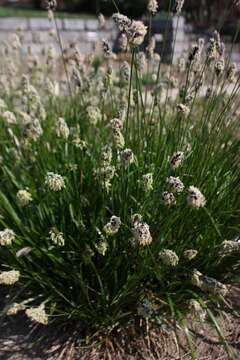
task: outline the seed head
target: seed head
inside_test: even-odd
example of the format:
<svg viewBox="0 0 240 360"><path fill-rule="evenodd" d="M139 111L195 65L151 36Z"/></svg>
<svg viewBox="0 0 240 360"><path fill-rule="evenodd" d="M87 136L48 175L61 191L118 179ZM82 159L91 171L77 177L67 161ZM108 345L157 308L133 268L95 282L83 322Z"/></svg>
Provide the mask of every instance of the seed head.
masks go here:
<svg viewBox="0 0 240 360"><path fill-rule="evenodd" d="M119 13L114 13L112 17L114 21L118 27L121 33L122 32L126 32L127 28L131 25L131 21L128 17L123 15Z"/></svg>
<svg viewBox="0 0 240 360"><path fill-rule="evenodd" d="M168 206L175 205L176 203L176 199L173 193L169 192L163 192L162 195L162 200L163 204Z"/></svg>
<svg viewBox="0 0 240 360"><path fill-rule="evenodd" d="M130 45L134 46L133 47L141 45L144 40L145 36L147 33L147 27L141 21L137 21L133 20L131 23L131 24L126 30L126 35L128 39Z"/></svg>
<svg viewBox="0 0 240 360"><path fill-rule="evenodd" d="M205 206L206 202L206 200L204 196L199 189L193 186L190 186L188 190L187 202L190 207L198 209Z"/></svg>
<svg viewBox="0 0 240 360"><path fill-rule="evenodd" d="M190 261L196 257L198 253L198 251L193 249L188 249L190 250L185 250L183 254L183 255L185 259Z"/></svg>
<svg viewBox="0 0 240 360"><path fill-rule="evenodd" d="M184 189L184 185L180 179L178 178L180 177L175 177L169 176L171 177L167 178L166 182L170 189L173 193L181 193Z"/></svg>
<svg viewBox="0 0 240 360"><path fill-rule="evenodd" d="M27 309L26 312L27 318L28 316L31 320L43 325L47 325L48 323L48 317L45 311L45 307L44 304L42 304L38 307L32 308Z"/></svg>
<svg viewBox="0 0 240 360"><path fill-rule="evenodd" d="M8 308L7 313L8 316L13 316L18 314L18 312L25 310L25 305L22 303L14 303Z"/></svg>
<svg viewBox="0 0 240 360"><path fill-rule="evenodd" d="M188 116L190 112L190 111L189 107L183 104L178 104L177 107L178 112L184 116L184 117L188 117Z"/></svg>
<svg viewBox="0 0 240 360"><path fill-rule="evenodd" d="M121 153L121 158L123 162L126 167L130 165L134 161L134 157L133 153L131 149L124 149Z"/></svg>
<svg viewBox="0 0 240 360"><path fill-rule="evenodd" d="M102 150L101 155L101 159L103 167L104 166L110 165L112 160L112 150L110 146L109 145L105 145Z"/></svg>
<svg viewBox="0 0 240 360"><path fill-rule="evenodd" d="M9 111L5 111L2 115L4 121L8 124L15 124L17 123L16 116L14 115L15 114Z"/></svg>
<svg viewBox="0 0 240 360"><path fill-rule="evenodd" d="M203 291L209 292L213 294L214 295L219 295L224 296L228 293L228 289L225 285L213 278L204 275L195 269L192 274L191 280L193 285L197 286L198 287Z"/></svg>
<svg viewBox="0 0 240 360"><path fill-rule="evenodd" d="M67 140L69 136L70 132L69 128L64 118L60 117L61 118L58 118L56 125L56 132L57 136L63 138L65 140Z"/></svg>
<svg viewBox="0 0 240 360"><path fill-rule="evenodd" d="M175 170L180 167L184 159L184 153L180 151L176 152L175 152L170 160L170 166L172 170Z"/></svg>
<svg viewBox="0 0 240 360"><path fill-rule="evenodd" d="M110 59L110 58L114 58L115 56L112 50L110 45L106 40L102 40L102 46L104 57Z"/></svg>
<svg viewBox="0 0 240 360"><path fill-rule="evenodd" d="M46 9L48 10L55 11L57 7L57 0L46 0Z"/></svg>
<svg viewBox="0 0 240 360"><path fill-rule="evenodd" d="M16 196L17 197L17 201L20 206L23 207L24 207L30 204L33 200L32 196L30 192L26 190L19 190Z"/></svg>
<svg viewBox="0 0 240 360"><path fill-rule="evenodd" d="M0 245L3 246L7 246L12 244L12 243L15 239L15 234L13 230L7 228L4 230L0 231Z"/></svg>
<svg viewBox="0 0 240 360"><path fill-rule="evenodd" d="M129 62L124 61L120 68L120 78L122 82L127 84L129 82L130 76L130 67L128 63Z"/></svg>
<svg viewBox="0 0 240 360"><path fill-rule="evenodd" d="M137 226L138 224L142 222L142 215L138 214L135 214L131 216L131 223L133 227Z"/></svg>
<svg viewBox="0 0 240 360"><path fill-rule="evenodd" d="M148 3L147 8L149 12L153 15L155 15L157 13L158 9L158 4L157 0L148 0Z"/></svg>
<svg viewBox="0 0 240 360"><path fill-rule="evenodd" d="M0 284L7 285L12 285L16 283L19 279L20 275L19 271L13 270L9 271L5 271L0 273Z"/></svg>
<svg viewBox="0 0 240 360"><path fill-rule="evenodd" d="M65 240L62 232L59 232L55 227L51 229L49 233L51 241L56 245L60 247L63 247L65 244Z"/></svg>
<svg viewBox="0 0 240 360"><path fill-rule="evenodd" d="M149 174L144 174L142 177L143 186L145 191L148 192L152 190L153 190L153 174L151 173L147 173Z"/></svg>
<svg viewBox="0 0 240 360"><path fill-rule="evenodd" d="M112 216L109 222L105 225L103 229L106 234L107 235L111 236L117 233L118 232L121 225L121 221L119 217L113 216Z"/></svg>
<svg viewBox="0 0 240 360"><path fill-rule="evenodd" d="M61 175L53 173L54 172L48 172L45 178L45 183L49 189L55 192L57 192L65 188L65 183L64 179Z"/></svg>
<svg viewBox="0 0 240 360"><path fill-rule="evenodd" d="M149 225L141 221L139 222L135 222L135 224L132 230L135 239L139 244L141 246L145 246L150 245L152 241L152 237L150 233L149 226Z"/></svg>
<svg viewBox="0 0 240 360"><path fill-rule="evenodd" d="M163 249L159 254L159 256L164 265L172 267L176 267L179 261L179 259L177 255L174 251L167 249Z"/></svg>

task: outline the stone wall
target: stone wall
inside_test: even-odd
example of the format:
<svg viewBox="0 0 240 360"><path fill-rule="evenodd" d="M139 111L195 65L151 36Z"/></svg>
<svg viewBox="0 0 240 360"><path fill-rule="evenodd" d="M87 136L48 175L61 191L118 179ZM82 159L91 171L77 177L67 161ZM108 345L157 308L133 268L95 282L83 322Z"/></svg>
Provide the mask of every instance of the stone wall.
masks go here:
<svg viewBox="0 0 240 360"><path fill-rule="evenodd" d="M94 47L95 43L102 39L106 39L112 43L116 37L116 30L112 21L107 22L106 29L102 30L99 29L98 21L94 19L83 20L79 19L57 19L57 25L63 42L67 43L72 42L72 43L76 42L83 53L90 53ZM0 42L7 41L16 30L21 29L24 39L24 48L31 46L34 53L40 53L43 47L51 44L55 46L56 42L53 37L49 35L50 31L55 28L54 23L50 22L47 18L28 18L30 19L22 18L0 18Z"/></svg>
<svg viewBox="0 0 240 360"><path fill-rule="evenodd" d="M109 41L112 45L116 39L117 35L117 30L112 20L111 19L107 21L105 30L100 29L97 19L57 19L57 25L61 35L63 42L68 43L70 42L77 43L79 48L82 53L88 53L92 51L96 43L103 39ZM40 53L44 46L57 44L49 34L50 30L54 28L54 24L50 22L47 18L32 18L28 19L24 18L0 18L0 42L5 41L9 38L14 31L21 29L24 36L24 50L29 46L31 46L34 53ZM184 18L180 18L178 22L178 30L176 36L174 59L180 55L185 45L184 22ZM160 45L163 40L163 34L164 30L162 26L158 33L155 34L156 40ZM177 25L176 19L173 19L171 26L172 37L169 41L172 44ZM171 44L169 48L172 48Z"/></svg>
<svg viewBox="0 0 240 360"><path fill-rule="evenodd" d="M96 43L103 39L107 40L113 45L117 35L117 30L112 20L108 20L104 30L100 29L97 19L57 19L57 25L60 32L63 43L76 43L82 53L90 53L95 47ZM50 30L54 28L54 24L50 22L47 18L0 18L0 43L9 39L15 30L21 29L24 36L24 50L31 46L33 53L39 54L43 48L51 44L59 51L59 47L53 37L49 35ZM170 29L167 47L168 49L168 57L164 57L169 59L169 54L172 54L173 44L174 48L173 61L175 62L179 56L188 52L192 44L197 41L197 36L191 32L186 32L185 19L181 16L179 19L175 18L171 21L170 27L163 22L158 23L154 31L157 44L157 48L161 54L163 38L166 26ZM234 61L240 62L240 47L237 43L233 49L233 53L232 57ZM231 49L231 39L225 38L226 48Z"/></svg>

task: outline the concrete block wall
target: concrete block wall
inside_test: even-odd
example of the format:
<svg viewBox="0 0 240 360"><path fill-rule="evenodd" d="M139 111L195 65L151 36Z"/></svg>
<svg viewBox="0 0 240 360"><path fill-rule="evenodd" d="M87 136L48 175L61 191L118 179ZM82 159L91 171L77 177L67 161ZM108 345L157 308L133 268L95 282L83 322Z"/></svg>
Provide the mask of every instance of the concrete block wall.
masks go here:
<svg viewBox="0 0 240 360"><path fill-rule="evenodd" d="M14 32L20 29L24 40L24 50L31 45L33 53L40 53L44 47L51 45L55 46L58 52L59 48L54 39L50 34L50 30L55 29L55 24L46 18L0 18L0 42L9 40ZM105 30L99 28L98 19L88 19L84 20L80 19L57 19L57 26L61 36L63 43L76 42L79 48L82 53L88 53L92 51L96 43L103 39L105 39L111 43L116 39L117 32L112 21L109 20Z"/></svg>
<svg viewBox="0 0 240 360"><path fill-rule="evenodd" d="M57 19L57 24L63 43L73 42L77 44L80 50L83 54L90 53L94 48L96 43L103 39L108 40L112 46L117 36L117 30L112 20L108 19L105 30L99 29L98 19ZM24 40L24 49L26 50L31 45L33 53L40 53L44 47L51 45L55 46L57 51L59 51L59 47L53 37L49 35L50 30L55 28L54 23L50 22L47 18L0 18L0 43L9 39L16 30L21 29ZM175 42L173 58L173 62L176 62L178 58L189 51L193 43L197 42L198 36L190 32L186 33L185 17L173 18L170 26L171 30L168 41L169 43L167 47L171 53L173 47L173 43ZM161 42L163 38L165 27L170 25L163 21L157 24L155 34L156 40L160 42L158 48L161 52ZM232 60L240 63L240 46L236 44L233 50ZM227 38L222 40L227 44L226 48L230 49L231 40Z"/></svg>

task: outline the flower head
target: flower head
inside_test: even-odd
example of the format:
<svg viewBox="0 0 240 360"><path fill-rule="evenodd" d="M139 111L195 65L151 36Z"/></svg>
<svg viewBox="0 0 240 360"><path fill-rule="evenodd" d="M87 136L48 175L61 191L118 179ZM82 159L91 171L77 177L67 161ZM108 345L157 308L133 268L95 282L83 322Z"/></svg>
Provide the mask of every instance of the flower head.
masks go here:
<svg viewBox="0 0 240 360"><path fill-rule="evenodd" d="M122 130L123 128L123 124L121 120L117 118L113 118L110 122L110 127L111 125L112 130Z"/></svg>
<svg viewBox="0 0 240 360"><path fill-rule="evenodd" d="M179 261L179 259L177 255L174 251L167 249L163 249L159 254L159 256L162 262L167 266L176 267Z"/></svg>
<svg viewBox="0 0 240 360"><path fill-rule="evenodd" d="M1 231L0 232L0 245L2 246L6 246L11 245L13 241L15 238L15 234L13 230L7 228Z"/></svg>
<svg viewBox="0 0 240 360"><path fill-rule="evenodd" d="M13 112L7 111L5 111L2 115L2 116L4 120L7 124L16 124L17 122L16 117Z"/></svg>
<svg viewBox="0 0 240 360"><path fill-rule="evenodd" d="M132 228L132 232L136 241L142 246L150 245L152 241L152 237L149 229L149 225L141 221L137 222L137 220L134 224L134 227Z"/></svg>
<svg viewBox="0 0 240 360"><path fill-rule="evenodd" d="M108 249L108 244L105 239L101 240L96 246L96 248L100 255L101 254L102 256L106 256L105 255Z"/></svg>
<svg viewBox="0 0 240 360"><path fill-rule="evenodd" d="M157 0L148 0L148 3L147 8L149 12L153 15L155 15L157 13L158 9L158 4Z"/></svg>
<svg viewBox="0 0 240 360"><path fill-rule="evenodd" d="M134 46L138 46L142 44L147 33L147 27L142 23L144 22L138 21L132 20L132 21L129 27L127 27L126 31L126 35L128 39L130 45Z"/></svg>
<svg viewBox="0 0 240 360"><path fill-rule="evenodd" d="M213 278L204 275L200 272L195 269L192 274L191 280L193 285L197 286L198 287L203 291L209 292L215 295L219 295L224 296L228 293L228 289L225 285Z"/></svg>
<svg viewBox="0 0 240 360"><path fill-rule="evenodd" d="M134 161L134 157L133 153L131 149L124 149L121 153L121 157L124 164L126 166L130 165Z"/></svg>
<svg viewBox="0 0 240 360"><path fill-rule="evenodd" d="M31 121L31 122L26 124L25 131L27 137L30 141L34 141L35 142L41 137L43 133L43 129L42 129L40 121L37 118Z"/></svg>
<svg viewBox="0 0 240 360"><path fill-rule="evenodd" d="M130 26L131 22L131 21L128 17L123 15L119 13L114 13L112 17L114 21L118 27L120 31L121 32L125 32L128 27Z"/></svg>
<svg viewBox="0 0 240 360"><path fill-rule="evenodd" d="M112 150L110 146L106 145L102 148L101 157L101 159L103 166L106 166L111 164L112 158Z"/></svg>
<svg viewBox="0 0 240 360"><path fill-rule="evenodd" d="M32 308L27 309L26 311L26 315L32 320L38 323L43 325L47 325L48 323L48 317L45 311L45 307L44 304L42 304L38 307Z"/></svg>
<svg viewBox="0 0 240 360"><path fill-rule="evenodd" d="M61 175L53 173L54 172L48 172L45 178L45 183L48 187L51 190L56 192L61 190L65 188L65 183L64 179Z"/></svg>
<svg viewBox="0 0 240 360"><path fill-rule="evenodd" d="M193 186L190 186L188 190L187 202L190 207L198 209L205 206L206 202L206 200L204 196L199 189Z"/></svg>
<svg viewBox="0 0 240 360"><path fill-rule="evenodd" d="M177 106L177 110L179 113L185 117L189 117L188 116L190 112L190 111L189 107L183 104L178 104Z"/></svg>
<svg viewBox="0 0 240 360"><path fill-rule="evenodd" d="M60 247L63 247L65 244L65 240L62 232L59 232L54 226L49 232L50 238L52 242L56 245Z"/></svg>
<svg viewBox="0 0 240 360"><path fill-rule="evenodd" d="M162 195L162 200L163 204L168 206L175 205L176 203L176 199L173 193L169 192L165 191L167 192L163 192Z"/></svg>
<svg viewBox="0 0 240 360"><path fill-rule="evenodd" d="M117 25L120 31L126 34L128 41L131 46L136 46L141 45L144 40L145 36L147 32L147 27L140 21L131 20L127 17L121 14L117 13L113 15L113 19Z"/></svg>
<svg viewBox="0 0 240 360"><path fill-rule="evenodd" d="M114 54L108 41L104 40L102 40L102 48L104 56L104 57L109 59L111 58L115 58L115 54Z"/></svg>
<svg viewBox="0 0 240 360"><path fill-rule="evenodd" d="M25 310L25 305L22 303L14 303L8 308L7 313L7 315L10 316L16 315L19 311Z"/></svg>
<svg viewBox="0 0 240 360"><path fill-rule="evenodd" d="M188 249L190 250L185 250L183 254L183 255L185 259L190 261L196 257L198 253L198 251L193 249Z"/></svg>
<svg viewBox="0 0 240 360"><path fill-rule="evenodd" d="M61 118L58 118L56 125L56 133L58 137L62 137L65 140L67 140L69 136L70 133L69 128L65 120L64 119L64 118L59 117Z"/></svg>
<svg viewBox="0 0 240 360"><path fill-rule="evenodd" d="M121 225L121 221L119 217L115 216L112 216L109 222L105 225L103 229L106 234L110 236L111 236L117 233L118 232Z"/></svg>
<svg viewBox="0 0 240 360"><path fill-rule="evenodd" d="M12 285L16 283L19 279L20 275L20 272L15 270L10 270L12 271L5 271L0 273L0 284L8 285Z"/></svg>
<svg viewBox="0 0 240 360"><path fill-rule="evenodd" d="M148 192L152 190L153 190L153 174L151 173L147 173L149 174L144 174L142 177L143 186L145 191Z"/></svg>
<svg viewBox="0 0 240 360"><path fill-rule="evenodd" d="M49 10L55 11L57 7L57 0L46 0L46 9Z"/></svg>
<svg viewBox="0 0 240 360"><path fill-rule="evenodd" d="M142 215L138 214L135 214L131 216L131 223L133 227L137 226L138 224L142 222Z"/></svg>
<svg viewBox="0 0 240 360"><path fill-rule="evenodd" d="M16 195L18 204L22 207L24 207L30 204L33 200L32 196L30 192L26 190L19 190Z"/></svg>
<svg viewBox="0 0 240 360"><path fill-rule="evenodd" d="M170 166L172 170L174 170L181 166L182 163L184 159L184 153L180 151L174 153L170 160Z"/></svg>
<svg viewBox="0 0 240 360"><path fill-rule="evenodd" d="M178 178L180 177L175 177L169 176L171 177L167 178L166 182L169 187L173 193L181 193L184 189L184 185L180 179Z"/></svg>

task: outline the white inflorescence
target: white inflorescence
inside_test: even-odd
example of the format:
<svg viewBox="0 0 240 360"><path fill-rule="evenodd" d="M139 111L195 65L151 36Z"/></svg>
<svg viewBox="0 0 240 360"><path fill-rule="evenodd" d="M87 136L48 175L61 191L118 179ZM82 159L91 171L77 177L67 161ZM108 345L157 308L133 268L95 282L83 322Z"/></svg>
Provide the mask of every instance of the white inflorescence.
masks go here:
<svg viewBox="0 0 240 360"><path fill-rule="evenodd" d="M147 7L149 12L153 15L155 15L157 13L158 9L158 4L157 0L148 0L148 4Z"/></svg>
<svg viewBox="0 0 240 360"><path fill-rule="evenodd" d="M188 116L190 112L190 110L188 106L183 104L178 104L177 107L178 112L184 116L184 117L188 117Z"/></svg>
<svg viewBox="0 0 240 360"><path fill-rule="evenodd" d="M2 115L3 118L7 124L16 124L17 121L15 116L14 113L13 113L9 111L5 111Z"/></svg>
<svg viewBox="0 0 240 360"><path fill-rule="evenodd" d="M131 20L127 17L121 14L118 13L113 15L113 19L117 25L120 31L126 34L128 41L131 46L137 46L141 45L144 40L145 36L147 33L147 27L140 21Z"/></svg>
<svg viewBox="0 0 240 360"><path fill-rule="evenodd" d="M69 136L70 131L69 130L68 126L65 120L63 119L65 118L60 117L57 122L56 127L56 133L58 137L62 137L65 140L67 140Z"/></svg>
<svg viewBox="0 0 240 360"><path fill-rule="evenodd" d="M109 222L105 225L103 229L106 234L110 236L116 234L118 232L121 225L121 221L119 217L115 216L112 216Z"/></svg>
<svg viewBox="0 0 240 360"><path fill-rule="evenodd" d="M180 179L178 178L180 177L175 177L169 176L171 177L167 178L166 182L170 189L173 193L181 193L184 189L184 185Z"/></svg>
<svg viewBox="0 0 240 360"><path fill-rule="evenodd" d="M136 241L142 246L150 245L152 241L152 237L149 229L149 225L141 221L139 217L138 220L135 214L135 222L132 216L132 222L134 227L132 229L133 234Z"/></svg>
<svg viewBox="0 0 240 360"><path fill-rule="evenodd" d="M170 160L170 166L172 170L175 170L180 167L184 159L184 153L180 151L176 152L175 152Z"/></svg>
<svg viewBox="0 0 240 360"><path fill-rule="evenodd" d="M62 232L59 232L57 229L53 228L52 228L49 233L51 241L56 245L60 247L64 246L65 244L65 240Z"/></svg>
<svg viewBox="0 0 240 360"><path fill-rule="evenodd" d="M2 246L6 246L11 245L13 241L15 238L15 234L13 230L7 228L2 231L0 231L0 245Z"/></svg>
<svg viewBox="0 0 240 360"><path fill-rule="evenodd" d="M143 186L145 191L148 192L152 190L153 190L153 174L151 173L147 173L149 174L144 174L142 177Z"/></svg>
<svg viewBox="0 0 240 360"><path fill-rule="evenodd" d="M45 184L47 185L49 189L56 192L61 190L65 188L65 183L64 179L61 175L53 173L54 172L48 172L45 179Z"/></svg>
<svg viewBox="0 0 240 360"><path fill-rule="evenodd" d="M38 307L34 308L30 308L26 310L26 315L32 320L43 325L47 325L48 323L48 317L45 311L45 307L44 304L43 304Z"/></svg>
<svg viewBox="0 0 240 360"><path fill-rule="evenodd" d="M190 207L198 209L205 206L206 202L206 200L204 196L199 189L193 186L190 186L188 190L187 202Z"/></svg>
<svg viewBox="0 0 240 360"><path fill-rule="evenodd" d="M131 149L124 149L121 153L121 158L125 166L127 166L134 162L134 157L133 153Z"/></svg>
<svg viewBox="0 0 240 360"><path fill-rule="evenodd" d="M17 197L17 201L20 206L23 207L27 206L28 205L33 201L32 196L30 192L26 190L19 190L16 196Z"/></svg>
<svg viewBox="0 0 240 360"><path fill-rule="evenodd" d="M13 270L9 271L5 271L0 273L0 284L8 285L12 285L16 283L19 279L20 275L19 271Z"/></svg>
<svg viewBox="0 0 240 360"><path fill-rule="evenodd" d="M25 310L25 305L21 303L14 303L8 308L7 313L7 315L10 316L17 315L19 311Z"/></svg>
<svg viewBox="0 0 240 360"><path fill-rule="evenodd" d="M167 249L163 249L159 254L159 256L164 265L170 266L173 267L177 266L179 259L177 255L174 251Z"/></svg>
<svg viewBox="0 0 240 360"><path fill-rule="evenodd" d="M176 199L173 193L169 192L163 192L162 195L162 201L164 205L169 205L167 206L174 205L176 204Z"/></svg>

